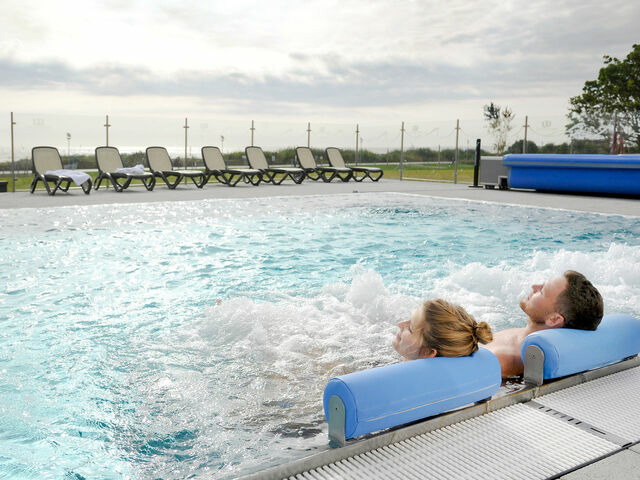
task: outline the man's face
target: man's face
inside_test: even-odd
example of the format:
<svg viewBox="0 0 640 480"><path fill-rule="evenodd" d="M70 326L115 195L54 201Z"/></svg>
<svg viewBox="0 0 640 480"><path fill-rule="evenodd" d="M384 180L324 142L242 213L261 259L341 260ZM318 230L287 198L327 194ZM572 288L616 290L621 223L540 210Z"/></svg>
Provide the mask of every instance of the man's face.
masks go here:
<svg viewBox="0 0 640 480"><path fill-rule="evenodd" d="M559 295L566 289L568 284L566 279L563 275L554 277L541 284L532 285L532 292L526 297L521 299L519 304L524 313L528 315L533 322L538 324L545 323L553 315L558 313L555 306Z"/></svg>

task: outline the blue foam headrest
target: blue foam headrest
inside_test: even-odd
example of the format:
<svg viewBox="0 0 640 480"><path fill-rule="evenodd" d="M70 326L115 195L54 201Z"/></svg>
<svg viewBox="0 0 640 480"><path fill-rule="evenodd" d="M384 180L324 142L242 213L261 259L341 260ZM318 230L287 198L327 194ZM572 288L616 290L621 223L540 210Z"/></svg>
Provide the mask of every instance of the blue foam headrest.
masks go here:
<svg viewBox="0 0 640 480"><path fill-rule="evenodd" d="M635 355L640 352L640 320L624 314L605 315L596 331L589 331L564 328L543 330L528 335L523 342L521 353L524 360L526 348L530 345L536 345L544 352L543 379L552 379L600 367L617 362L627 357Z"/></svg>
<svg viewBox="0 0 640 480"><path fill-rule="evenodd" d="M488 398L501 386L501 369L497 357L487 349L480 349L469 357L436 357L403 362L353 373L331 379L325 388L323 399L325 415L329 421L329 399L336 394L341 399L345 407L345 437L350 438L415 421Z"/></svg>

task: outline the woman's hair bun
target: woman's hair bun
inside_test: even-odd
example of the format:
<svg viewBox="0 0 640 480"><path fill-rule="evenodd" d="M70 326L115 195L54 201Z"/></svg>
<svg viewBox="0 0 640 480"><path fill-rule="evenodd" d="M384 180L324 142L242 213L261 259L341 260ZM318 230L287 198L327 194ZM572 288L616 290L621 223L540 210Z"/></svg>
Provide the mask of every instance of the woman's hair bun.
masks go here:
<svg viewBox="0 0 640 480"><path fill-rule="evenodd" d="M493 336L491 328L487 322L482 321L477 323L476 327L474 328L475 334L479 342L485 344L490 342L493 340Z"/></svg>

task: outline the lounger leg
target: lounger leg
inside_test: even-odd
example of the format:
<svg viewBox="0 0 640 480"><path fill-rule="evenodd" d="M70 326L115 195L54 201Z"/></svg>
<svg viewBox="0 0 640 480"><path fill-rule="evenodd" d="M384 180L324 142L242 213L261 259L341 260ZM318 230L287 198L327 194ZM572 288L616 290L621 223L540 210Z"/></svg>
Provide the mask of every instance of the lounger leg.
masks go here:
<svg viewBox="0 0 640 480"><path fill-rule="evenodd" d="M370 175L371 180L375 182L379 181L382 177L384 172L382 171L378 172L374 172L374 175L378 174L379 175L375 178L374 178L371 176Z"/></svg>
<svg viewBox="0 0 640 480"><path fill-rule="evenodd" d="M30 188L30 193L33 194L36 188L37 184L38 180L39 182L39 177L36 175L34 175L34 177L31 183Z"/></svg>
<svg viewBox="0 0 640 480"><path fill-rule="evenodd" d="M92 183L91 179L89 179L81 184L81 187L83 191L86 195L89 195L91 191L92 187Z"/></svg>
<svg viewBox="0 0 640 480"><path fill-rule="evenodd" d="M151 191L154 189L156 181L155 176L148 178L147 179L143 178L141 180L147 191Z"/></svg>
<svg viewBox="0 0 640 480"><path fill-rule="evenodd" d="M288 175L289 177L292 175L288 174L283 174L281 178L278 180L276 180L276 174L274 174L272 183L275 185L280 185L287 177Z"/></svg>
<svg viewBox="0 0 640 480"><path fill-rule="evenodd" d="M47 180L43 176L43 179L42 180L48 194L51 195L55 195L55 190L52 191L50 186L49 185Z"/></svg>
<svg viewBox="0 0 640 480"><path fill-rule="evenodd" d="M297 184L301 184L304 180L306 176L305 172L300 174L292 174L290 175L292 180Z"/></svg>
<svg viewBox="0 0 640 480"><path fill-rule="evenodd" d="M123 190L128 188L130 184L133 179L133 177L129 176L128 175L124 183L122 184L117 184L119 185L121 189L120 191L124 191Z"/></svg>
<svg viewBox="0 0 640 480"><path fill-rule="evenodd" d="M94 187L95 190L98 190L101 184L103 177L103 173L99 173L95 180Z"/></svg>
<svg viewBox="0 0 640 480"><path fill-rule="evenodd" d="M245 179L245 175L243 174L235 174L231 173L233 174L228 174L227 182L226 182L228 186L233 187L237 185L240 181Z"/></svg>
<svg viewBox="0 0 640 480"><path fill-rule="evenodd" d="M176 179L174 182L170 182L168 178L168 175L163 172L155 172L155 174L161 178L165 183L169 189L175 189L179 183L180 183L184 176L180 175L176 175Z"/></svg>
<svg viewBox="0 0 640 480"><path fill-rule="evenodd" d="M262 181L267 183L271 183L275 185L276 185L280 183L276 183L275 177L275 173L269 172L262 172Z"/></svg>
<svg viewBox="0 0 640 480"><path fill-rule="evenodd" d="M69 190L71 183L71 179L66 179L66 185L63 186L63 182L62 179L59 183L60 186L58 187L61 191L66 192Z"/></svg>
<svg viewBox="0 0 640 480"><path fill-rule="evenodd" d="M202 189L205 183L205 179L203 174L200 175L195 177L193 176L189 177L194 184L198 189ZM198 181L197 179L199 178L200 180Z"/></svg>
<svg viewBox="0 0 640 480"><path fill-rule="evenodd" d="M262 179L262 178L261 174L246 174L244 180L246 184L247 180L250 183L255 186L257 186L261 183Z"/></svg>
<svg viewBox="0 0 640 480"><path fill-rule="evenodd" d="M122 192L129 184L131 180L131 177L127 177L127 180L125 180L125 184L121 185L118 181L117 179L110 175L108 177L109 181L110 180L113 187L116 192Z"/></svg>

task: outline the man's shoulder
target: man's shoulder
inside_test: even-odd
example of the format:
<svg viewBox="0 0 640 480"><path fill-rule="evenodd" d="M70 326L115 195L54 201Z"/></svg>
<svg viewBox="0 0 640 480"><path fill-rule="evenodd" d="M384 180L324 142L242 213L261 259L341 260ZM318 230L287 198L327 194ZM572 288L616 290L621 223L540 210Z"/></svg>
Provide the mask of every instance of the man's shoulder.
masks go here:
<svg viewBox="0 0 640 480"><path fill-rule="evenodd" d="M526 332L526 328L511 328L494 333L492 343L511 343L513 344L522 343L527 334Z"/></svg>

